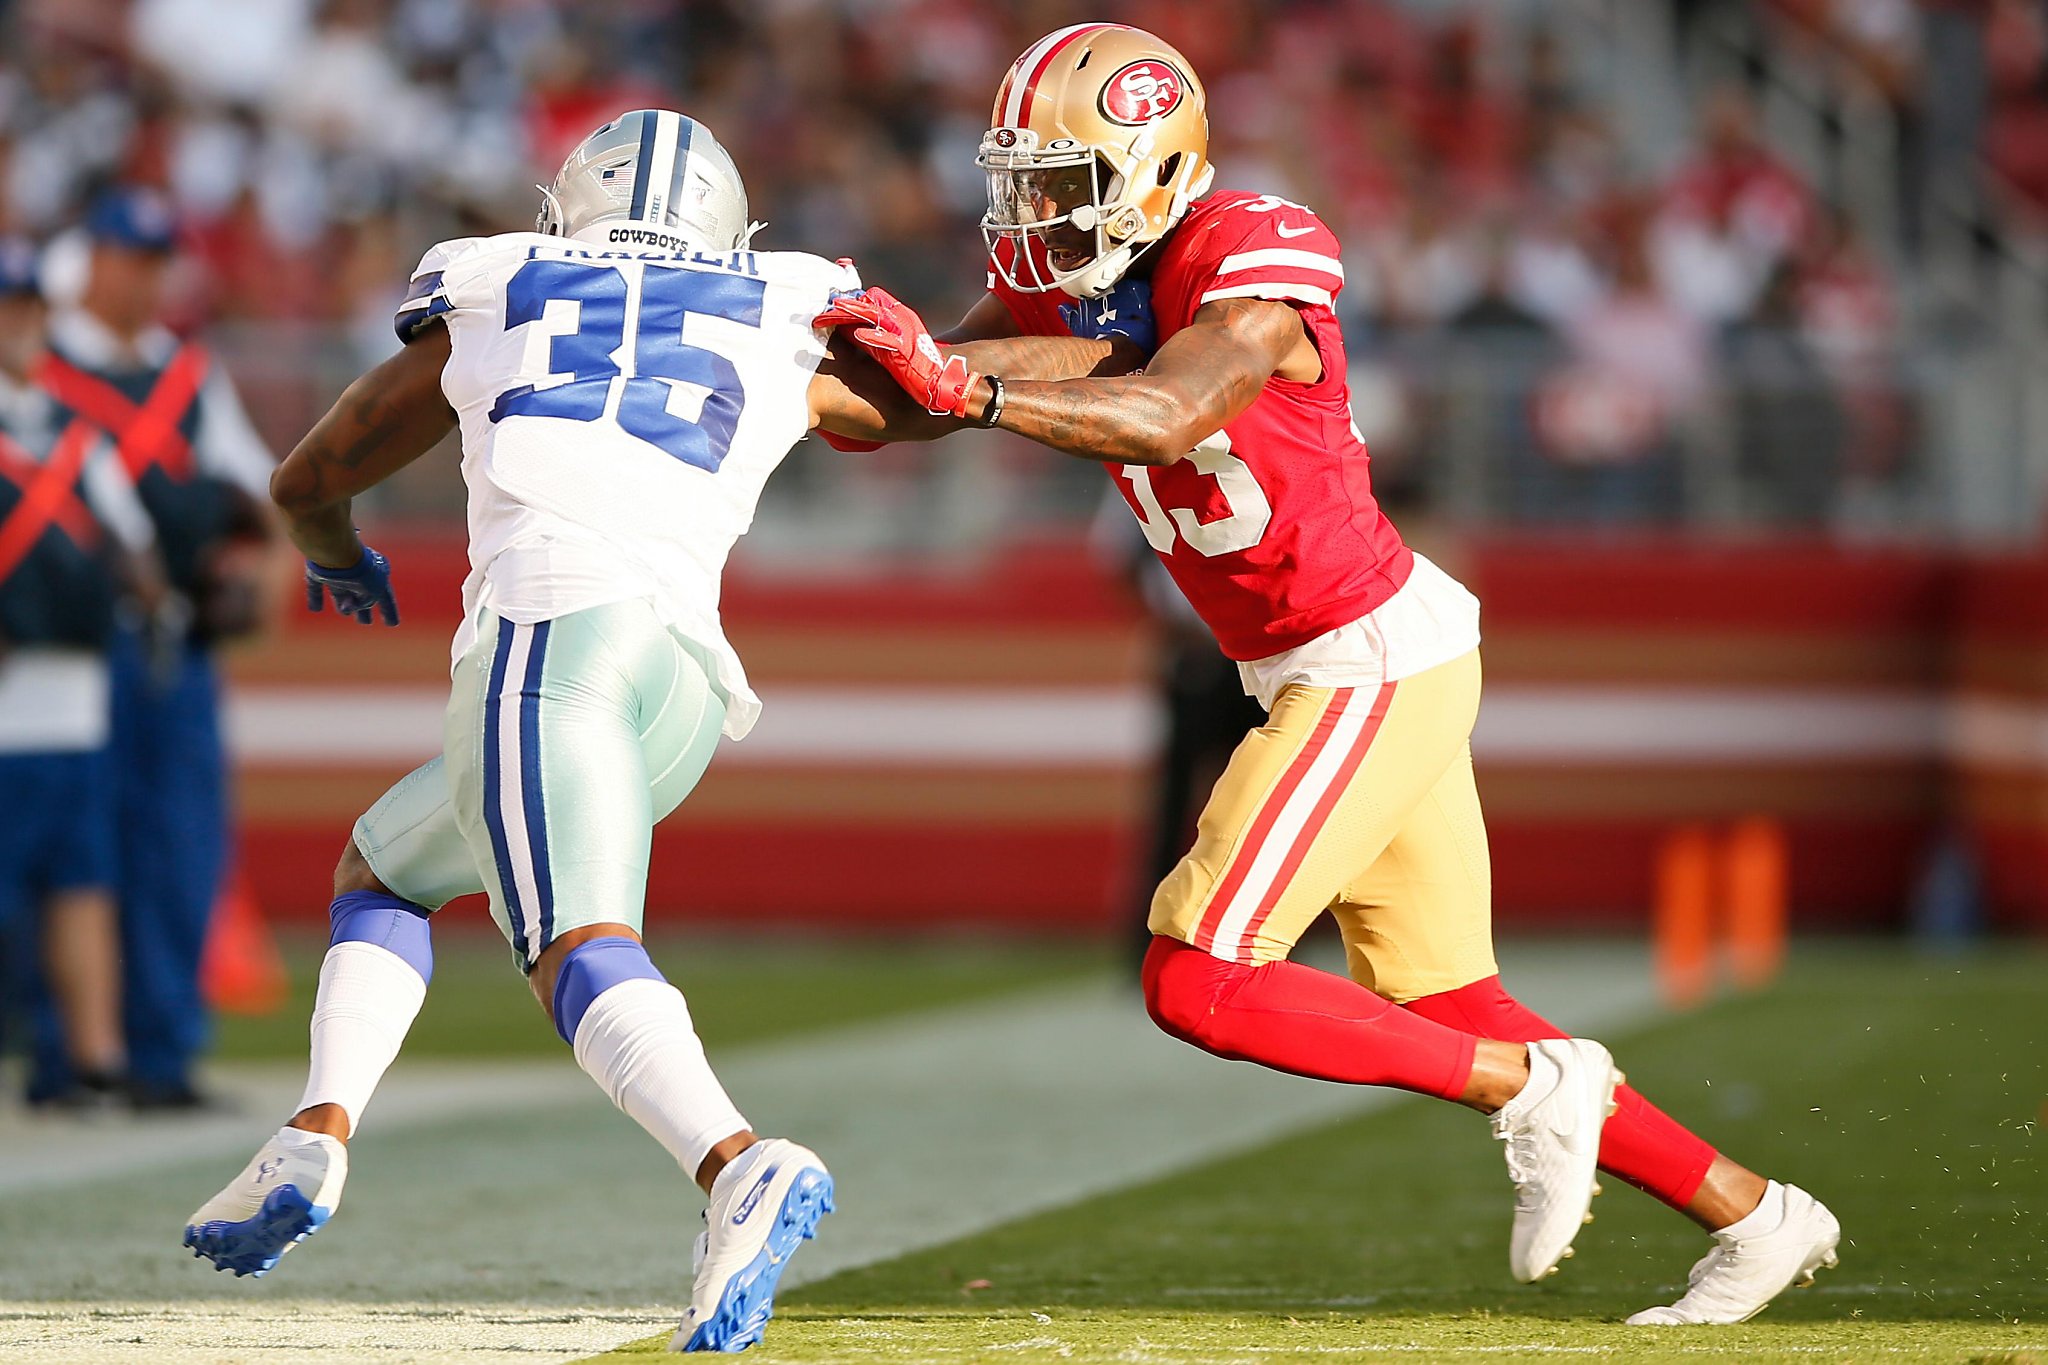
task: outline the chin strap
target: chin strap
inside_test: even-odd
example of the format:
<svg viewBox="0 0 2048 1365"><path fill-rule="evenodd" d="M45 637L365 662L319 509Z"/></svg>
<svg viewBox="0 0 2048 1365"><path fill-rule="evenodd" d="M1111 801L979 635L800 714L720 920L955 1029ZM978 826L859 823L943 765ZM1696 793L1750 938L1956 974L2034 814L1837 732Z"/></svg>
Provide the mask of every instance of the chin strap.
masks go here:
<svg viewBox="0 0 2048 1365"><path fill-rule="evenodd" d="M559 200L549 187L537 184L535 188L540 192L543 202L535 224L535 231L543 235L559 236L564 235L565 219Z"/></svg>
<svg viewBox="0 0 2048 1365"><path fill-rule="evenodd" d="M1058 282L1061 290L1076 299L1098 299L1111 292L1129 269L1135 257L1133 249L1127 245L1115 248L1079 270L1060 278Z"/></svg>

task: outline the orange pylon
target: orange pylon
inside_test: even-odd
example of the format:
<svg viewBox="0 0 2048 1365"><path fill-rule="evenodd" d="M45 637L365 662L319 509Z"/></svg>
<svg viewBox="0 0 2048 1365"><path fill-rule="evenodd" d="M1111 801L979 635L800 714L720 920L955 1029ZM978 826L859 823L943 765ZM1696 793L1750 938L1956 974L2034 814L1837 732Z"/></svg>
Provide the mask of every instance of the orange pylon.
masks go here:
<svg viewBox="0 0 2048 1365"><path fill-rule="evenodd" d="M1788 849L1783 827L1775 820L1755 816L1736 823L1725 841L1724 886L1730 971L1738 989L1757 990L1772 981L1782 968L1786 947L1788 908Z"/></svg>
<svg viewBox="0 0 2048 1365"><path fill-rule="evenodd" d="M251 893L239 865L230 868L215 906L201 963L201 988L206 999L212 1007L230 1014L257 1015L272 1013L282 1007L288 996L289 976L274 935Z"/></svg>
<svg viewBox="0 0 2048 1365"><path fill-rule="evenodd" d="M1670 832L1657 851L1653 916L1653 936L1656 974L1667 1003L1680 1008L1698 1003L1707 993L1713 978L1714 845L1709 830L1701 825L1684 825Z"/></svg>
<svg viewBox="0 0 2048 1365"><path fill-rule="evenodd" d="M1699 824L1680 825L1667 834L1657 850L1652 928L1657 975L1667 1003L1679 1008L1699 1003L1716 985L1722 957L1736 987L1746 990L1760 989L1776 977L1784 961L1788 923L1789 851L1782 824L1767 817L1753 815L1722 831Z"/></svg>

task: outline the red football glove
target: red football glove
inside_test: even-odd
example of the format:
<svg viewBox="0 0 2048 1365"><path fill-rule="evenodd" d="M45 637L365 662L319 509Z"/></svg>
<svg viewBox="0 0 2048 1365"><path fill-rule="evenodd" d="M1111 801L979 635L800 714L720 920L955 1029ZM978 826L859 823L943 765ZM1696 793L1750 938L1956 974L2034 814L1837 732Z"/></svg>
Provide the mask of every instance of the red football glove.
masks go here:
<svg viewBox="0 0 2048 1365"><path fill-rule="evenodd" d="M984 376L971 371L963 357L943 353L919 314L881 288L840 295L813 321L818 327L853 326L852 339L870 353L911 397L933 414L964 417L969 394Z"/></svg>

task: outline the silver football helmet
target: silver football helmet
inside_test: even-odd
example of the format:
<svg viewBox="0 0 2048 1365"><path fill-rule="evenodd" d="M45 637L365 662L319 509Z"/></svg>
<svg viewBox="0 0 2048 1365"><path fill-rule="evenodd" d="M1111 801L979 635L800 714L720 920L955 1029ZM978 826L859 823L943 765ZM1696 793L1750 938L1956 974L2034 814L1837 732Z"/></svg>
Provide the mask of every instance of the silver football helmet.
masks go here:
<svg viewBox="0 0 2048 1365"><path fill-rule="evenodd" d="M565 160L552 187L540 187L543 200L535 231L593 243L721 250L743 248L760 225L749 223L745 186L729 154L705 126L684 115L669 110L638 110L625 113L594 131Z"/></svg>

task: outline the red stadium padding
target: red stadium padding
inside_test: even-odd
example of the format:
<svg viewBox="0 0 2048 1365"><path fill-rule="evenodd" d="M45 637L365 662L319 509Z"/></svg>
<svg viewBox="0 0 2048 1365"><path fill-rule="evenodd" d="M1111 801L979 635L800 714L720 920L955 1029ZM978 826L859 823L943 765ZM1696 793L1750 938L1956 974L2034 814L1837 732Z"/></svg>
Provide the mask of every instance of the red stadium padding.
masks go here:
<svg viewBox="0 0 2048 1365"><path fill-rule="evenodd" d="M1596 541L1515 535L1446 548L1440 558L1483 599L1489 708L1476 752L1493 845L1498 916L1505 927L1645 925L1656 847L1677 822L1765 816L1785 829L1795 927L1898 927L1936 841L1957 830L1976 857L1995 924L2048 930L2048 653L2048 561L1965 560L1925 552L1844 550L1807 541L1707 544L1645 536ZM1142 746L1127 741L1046 769L1025 753L968 760L763 757L759 746L720 757L700 794L656 839L653 916L852 929L990 925L1061 932L1111 930L1137 913L1134 859L1144 804ZM1140 707L1148 687L1147 630L1124 590L1075 542L1052 542L972 561L817 577L734 569L724 598L729 627L765 694L876 696L1119 698ZM465 558L458 538L402 529L371 537L392 555L408 624L399 633L344 631L328 618L294 617L268 645L237 656L233 672L245 695L286 699L346 669L366 696L432 700L444 681ZM243 766L243 840L254 894L273 914L315 915L352 814L403 766L391 760L337 761L332 755ZM1825 746L1780 754L1731 727L1798 703L1824 719L1864 707L1866 717ZM1650 708L1618 749L1540 732L1547 716L1576 704L1580 724L1609 704ZM1677 729L1706 724L1708 747L1686 750Z"/></svg>
<svg viewBox="0 0 2048 1365"><path fill-rule="evenodd" d="M910 827L762 824L695 829L667 825L656 831L649 885L649 927L654 930L686 923L748 928L775 927L828 933L1000 929L1065 934L1096 934L1118 919L1113 909L1129 887L1122 873L1130 855L1125 829L1104 824L1019 831L1000 828L951 828L938 835ZM324 922L332 869L348 827L283 825L267 828L244 861L269 913L305 923ZM442 922L486 927L483 900L466 898L447 907Z"/></svg>

